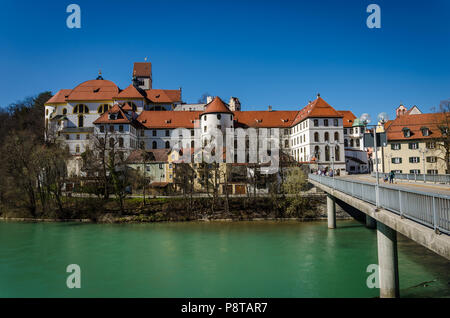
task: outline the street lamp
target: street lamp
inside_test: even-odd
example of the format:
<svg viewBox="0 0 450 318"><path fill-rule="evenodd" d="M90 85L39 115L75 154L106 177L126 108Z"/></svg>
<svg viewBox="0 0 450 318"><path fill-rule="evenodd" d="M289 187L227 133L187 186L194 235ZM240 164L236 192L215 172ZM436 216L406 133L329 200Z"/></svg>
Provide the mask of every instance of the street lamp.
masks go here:
<svg viewBox="0 0 450 318"><path fill-rule="evenodd" d="M320 168L319 161L320 152L321 152L320 148L316 150L315 149L314 155L317 162L317 167L319 173Z"/></svg>
<svg viewBox="0 0 450 318"><path fill-rule="evenodd" d="M327 141L326 143L329 148L330 153L331 151L332 166L332 170L333 186L335 189L335 173L334 164L335 152L336 148L335 147L338 145L338 141L336 140L333 141L335 142L330 143L330 141ZM335 148L332 150L332 147Z"/></svg>
<svg viewBox="0 0 450 318"><path fill-rule="evenodd" d="M377 132L376 132L378 125L378 123L382 124L386 123L388 121L388 117L387 113L383 112L377 115L378 122L376 125L369 125L371 118L369 114L365 113L361 115L360 120L364 125L366 130L366 127L373 127L374 144L375 156L375 166L376 172L375 170L376 178L376 206L378 209L379 205L379 179L378 162L377 141Z"/></svg>
<svg viewBox="0 0 450 318"><path fill-rule="evenodd" d="M426 178L425 161L425 153L429 152L428 151L428 149L424 148L426 149L419 149L419 152L422 153L423 167L424 183L426 182Z"/></svg>

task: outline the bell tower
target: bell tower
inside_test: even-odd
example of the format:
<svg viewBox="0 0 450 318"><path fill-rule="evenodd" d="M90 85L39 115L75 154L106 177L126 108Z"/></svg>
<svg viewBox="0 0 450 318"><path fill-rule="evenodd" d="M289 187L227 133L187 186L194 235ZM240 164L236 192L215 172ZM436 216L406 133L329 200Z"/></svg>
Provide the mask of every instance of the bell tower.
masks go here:
<svg viewBox="0 0 450 318"><path fill-rule="evenodd" d="M152 89L152 72L151 63L149 62L136 62L134 63L133 72L133 85L141 89L146 90Z"/></svg>

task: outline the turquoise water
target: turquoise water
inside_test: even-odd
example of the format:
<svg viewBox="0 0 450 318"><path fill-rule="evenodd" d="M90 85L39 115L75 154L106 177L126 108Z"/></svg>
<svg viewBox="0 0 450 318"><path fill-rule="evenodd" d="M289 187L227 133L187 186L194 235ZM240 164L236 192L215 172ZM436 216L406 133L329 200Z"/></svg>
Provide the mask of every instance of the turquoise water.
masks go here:
<svg viewBox="0 0 450 318"><path fill-rule="evenodd" d="M67 223L22 223L0 222L0 297L376 297L379 293L377 289L369 289L366 285L367 265L377 263L376 231L369 230L355 221L338 221L338 229L329 231L325 222L254 222L123 224L116 225ZM450 293L450 262L403 237L398 238L401 297L448 297ZM78 264L81 269L81 289L66 288L66 267L70 264ZM412 287L427 281L433 281L425 287Z"/></svg>

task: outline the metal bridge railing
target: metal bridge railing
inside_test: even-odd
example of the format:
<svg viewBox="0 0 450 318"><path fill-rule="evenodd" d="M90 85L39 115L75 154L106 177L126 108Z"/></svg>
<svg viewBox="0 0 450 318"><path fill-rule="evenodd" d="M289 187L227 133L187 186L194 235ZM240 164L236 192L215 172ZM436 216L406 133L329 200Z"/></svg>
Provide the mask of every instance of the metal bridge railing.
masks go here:
<svg viewBox="0 0 450 318"><path fill-rule="evenodd" d="M416 191L402 188L379 185L379 206L385 209L426 226L450 235L450 196L439 194ZM308 178L334 189L375 205L376 203L376 184L358 181L347 180L312 174L308 174Z"/></svg>
<svg viewBox="0 0 450 318"><path fill-rule="evenodd" d="M413 174L399 173L395 173L395 179L405 180L412 181L418 181L434 183L439 183L450 184L450 174ZM389 173L385 173L379 172L379 178L382 179ZM375 178L375 173L374 172L370 175Z"/></svg>

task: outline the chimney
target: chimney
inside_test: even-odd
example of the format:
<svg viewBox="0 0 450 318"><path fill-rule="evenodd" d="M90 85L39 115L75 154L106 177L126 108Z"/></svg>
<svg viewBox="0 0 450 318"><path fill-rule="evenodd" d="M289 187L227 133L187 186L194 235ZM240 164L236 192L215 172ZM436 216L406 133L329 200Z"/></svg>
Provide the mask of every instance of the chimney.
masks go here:
<svg viewBox="0 0 450 318"><path fill-rule="evenodd" d="M268 111L272 111L272 106L270 104L268 107Z"/></svg>
<svg viewBox="0 0 450 318"><path fill-rule="evenodd" d="M213 96L207 96L207 101L206 99L207 104L211 102L212 102L213 98Z"/></svg>

